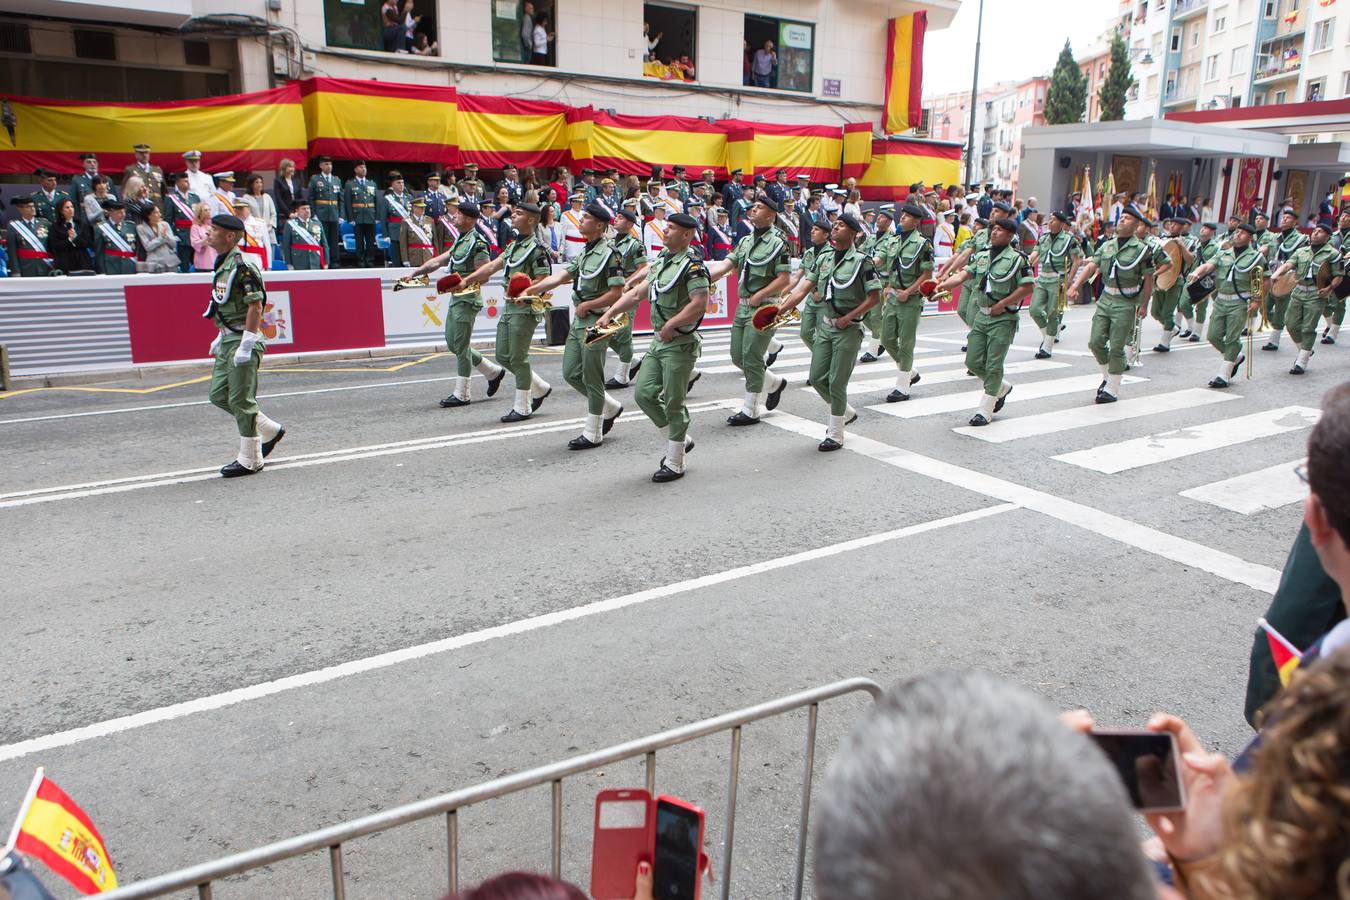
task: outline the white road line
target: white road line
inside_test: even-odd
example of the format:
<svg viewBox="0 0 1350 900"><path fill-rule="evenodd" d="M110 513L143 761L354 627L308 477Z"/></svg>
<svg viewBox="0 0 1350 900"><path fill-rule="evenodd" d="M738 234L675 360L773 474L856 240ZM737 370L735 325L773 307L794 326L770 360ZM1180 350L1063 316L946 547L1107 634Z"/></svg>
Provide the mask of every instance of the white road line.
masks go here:
<svg viewBox="0 0 1350 900"><path fill-rule="evenodd" d="M1016 504L1006 503L775 558L550 613L307 672L6 745L0 746L0 762L112 735L198 713L211 711L292 690L314 686L503 638L531 632L806 563L908 537L1001 514L1016 509Z"/></svg>
<svg viewBox="0 0 1350 900"><path fill-rule="evenodd" d="M998 443L1115 422L1240 399L1239 395L1202 388L1188 389L1123 400L1113 404L1090 404L1041 414L997 419L989 425L979 427L963 426L952 429L958 433L989 442Z"/></svg>
<svg viewBox="0 0 1350 900"><path fill-rule="evenodd" d="M583 424L585 418L571 418L469 432L325 451L281 458L266 464L266 471L284 470L465 445L572 430ZM0 494L0 509L4 509L62 500L82 499L88 497L220 478L218 466L193 469L157 473L85 483L43 488ZM690 404L690 414L724 408L728 400ZM650 423L637 409L627 409L628 414L617 420L616 425L637 422Z"/></svg>
<svg viewBox="0 0 1350 900"><path fill-rule="evenodd" d="M1310 427L1316 423L1321 413L1317 409L1299 406L1287 406L1238 417L1220 420L1193 427L1169 431L1140 438L1058 455L1054 459L1103 473L1111 474L1236 445L1250 441Z"/></svg>
<svg viewBox="0 0 1350 900"><path fill-rule="evenodd" d="M885 404L867 407L879 412L903 418L912 418L977 409L983 392L982 388L977 390L915 399L901 404ZM1066 377L1028 383L1017 383L1008 401L1014 406L1022 401L1082 392L1091 394L1095 392L1102 379L1099 374ZM1143 377L1125 375L1122 383L1127 384L1145 381Z"/></svg>
<svg viewBox="0 0 1350 900"><path fill-rule="evenodd" d="M792 358L785 359L781 356L773 368L776 373L790 376L794 374L804 375L809 371L810 359L809 355L801 355L799 359L795 353ZM875 363L860 363L855 368L854 374L882 370L895 371L895 366L888 356ZM952 356L916 359L916 368L921 363L928 365L939 365L964 360L964 354ZM740 373L734 365L703 366L701 357L699 369L708 375ZM916 356L937 351L930 348L915 348ZM803 347L803 354L807 353Z"/></svg>
<svg viewBox="0 0 1350 900"><path fill-rule="evenodd" d="M963 339L948 339L919 335L917 339L921 341L928 341L946 344L963 345L968 342ZM1081 351L1055 348L1052 353L1056 354L1083 357L1090 357L1094 355L1089 351ZM1039 345L1012 344L1009 350L1016 351L1035 352L1039 349Z"/></svg>
<svg viewBox="0 0 1350 900"><path fill-rule="evenodd" d="M1295 468L1305 460L1300 459L1179 492L1181 496L1207 503L1247 516L1263 511L1276 509L1306 499L1309 487L1295 474Z"/></svg>
<svg viewBox="0 0 1350 900"><path fill-rule="evenodd" d="M1101 536L1272 595L1279 585L1280 571L1120 517L1095 508L956 465L856 435L848 435L844 448L880 462L995 499L1014 504L1076 526ZM824 435L820 424L778 411L762 420L788 431L818 439Z"/></svg>
<svg viewBox="0 0 1350 900"><path fill-rule="evenodd" d="M971 379L964 368L959 368L932 372L924 371L918 385L913 387L912 391L921 394L926 387ZM1021 374L1069 367L1072 364L1047 360L1030 360L1005 365L1005 374ZM848 391L849 395L859 394L884 390L889 391L895 387L895 376L887 378L864 380L850 380ZM814 388L802 388L802 390L815 394Z"/></svg>

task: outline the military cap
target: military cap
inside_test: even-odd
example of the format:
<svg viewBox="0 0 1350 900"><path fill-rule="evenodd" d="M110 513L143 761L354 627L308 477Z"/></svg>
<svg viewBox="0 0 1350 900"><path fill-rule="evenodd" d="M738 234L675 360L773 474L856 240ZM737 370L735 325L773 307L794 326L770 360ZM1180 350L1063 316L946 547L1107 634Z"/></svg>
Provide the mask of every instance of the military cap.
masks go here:
<svg viewBox="0 0 1350 900"><path fill-rule="evenodd" d="M695 196L690 198L687 202L687 206L690 208L697 207L704 207L705 205L704 201Z"/></svg>
<svg viewBox="0 0 1350 900"><path fill-rule="evenodd" d="M700 173L704 176L711 175L715 175L715 170L708 168L706 168Z"/></svg>
<svg viewBox="0 0 1350 900"><path fill-rule="evenodd" d="M244 226L243 222L235 216L227 214L212 216L211 222L213 226L227 230L237 232L244 232Z"/></svg>
<svg viewBox="0 0 1350 900"><path fill-rule="evenodd" d="M326 155L318 157L317 162L322 163L332 163L333 161L331 157Z"/></svg>
<svg viewBox="0 0 1350 900"><path fill-rule="evenodd" d="M202 155L199 150L190 150L183 153L182 156L185 160L200 159Z"/></svg>
<svg viewBox="0 0 1350 900"><path fill-rule="evenodd" d="M665 188L669 191L678 191L679 187L677 182L672 181L665 184ZM650 188L650 182L649 185Z"/></svg>
<svg viewBox="0 0 1350 900"><path fill-rule="evenodd" d="M518 167L514 164L509 162L503 167L503 171L510 171L517 170Z"/></svg>
<svg viewBox="0 0 1350 900"><path fill-rule="evenodd" d="M756 183L761 183L767 180L763 174L757 174L753 176L753 181Z"/></svg>
<svg viewBox="0 0 1350 900"><path fill-rule="evenodd" d="M404 177L399 170L392 170L387 173L385 180L386 184L391 184L397 180L403 180Z"/></svg>
<svg viewBox="0 0 1350 900"><path fill-rule="evenodd" d="M225 171L217 173L213 176L216 182L232 182L235 180L233 171Z"/></svg>
<svg viewBox="0 0 1350 900"><path fill-rule="evenodd" d="M115 199L108 199L100 203L101 207L106 210L125 209L125 204L123 201Z"/></svg>
<svg viewBox="0 0 1350 900"><path fill-rule="evenodd" d="M676 213L668 217L667 222L680 227L692 229L697 228L697 221L691 216L685 213Z"/></svg>
<svg viewBox="0 0 1350 900"><path fill-rule="evenodd" d="M614 178L606 176L600 180L602 185L613 185L616 183Z"/></svg>
<svg viewBox="0 0 1350 900"><path fill-rule="evenodd" d="M1134 205L1130 204L1125 207L1122 211L1121 215L1128 215L1151 227L1154 223L1150 221L1146 214L1141 211Z"/></svg>
<svg viewBox="0 0 1350 900"><path fill-rule="evenodd" d="M302 195L292 201L292 208L297 209L302 206L310 206L310 201Z"/></svg>
<svg viewBox="0 0 1350 900"><path fill-rule="evenodd" d="M682 165L675 165L672 170L676 173L682 173L686 171L686 167Z"/></svg>
<svg viewBox="0 0 1350 900"><path fill-rule="evenodd" d="M457 210L461 213L472 218L479 218L481 214L479 205L471 201L462 201L457 206Z"/></svg>
<svg viewBox="0 0 1350 900"><path fill-rule="evenodd" d="M1061 210L1056 210L1051 213L1052 217L1067 225L1071 225L1072 223L1070 216L1065 212Z"/></svg>
<svg viewBox="0 0 1350 900"><path fill-rule="evenodd" d="M1237 230L1245 231L1252 235L1256 235L1258 231L1255 226L1247 223L1242 223L1237 226Z"/></svg>
<svg viewBox="0 0 1350 900"><path fill-rule="evenodd" d="M1160 219L1159 222L1161 224L1166 224L1176 222L1181 222L1186 221L1180 217L1174 216L1168 216Z"/></svg>
<svg viewBox="0 0 1350 900"><path fill-rule="evenodd" d="M133 146L133 151L142 152L148 152L151 148L149 144L143 143L138 143Z"/></svg>
<svg viewBox="0 0 1350 900"><path fill-rule="evenodd" d="M1205 222L1201 224L1201 228L1207 228L1216 231L1220 228L1217 222Z"/></svg>
<svg viewBox="0 0 1350 900"><path fill-rule="evenodd" d="M584 212L594 218L598 219L607 223L612 221L613 214L609 209L599 202L593 202L585 208Z"/></svg>
<svg viewBox="0 0 1350 900"><path fill-rule="evenodd" d="M856 232L862 232L864 229L855 217L848 213L844 213L839 216L838 220Z"/></svg>
<svg viewBox="0 0 1350 900"><path fill-rule="evenodd" d="M414 197L411 202L410 206L414 207L417 206L426 206L426 198L418 196L420 197Z"/></svg>
<svg viewBox="0 0 1350 900"><path fill-rule="evenodd" d="M16 206L30 205L34 202L30 196L26 195L20 195L11 198L11 205Z"/></svg>
<svg viewBox="0 0 1350 900"><path fill-rule="evenodd" d="M97 159L96 154L89 152L80 153L78 159L82 162L89 159Z"/></svg>
<svg viewBox="0 0 1350 900"><path fill-rule="evenodd" d="M777 202L771 197L766 195L766 196L755 199L755 203L763 204L776 212L780 212L780 208Z"/></svg>
<svg viewBox="0 0 1350 900"><path fill-rule="evenodd" d="M248 201L242 197L235 197L232 202L232 207L236 209L245 208L249 207Z"/></svg>
<svg viewBox="0 0 1350 900"><path fill-rule="evenodd" d="M1285 208L1280 210L1280 216L1288 215L1297 218L1297 213L1291 208Z"/></svg>
<svg viewBox="0 0 1350 900"><path fill-rule="evenodd" d="M974 220L975 223L982 226L987 227L990 225L990 220L984 217L976 217Z"/></svg>
<svg viewBox="0 0 1350 900"><path fill-rule="evenodd" d="M804 181L810 181L810 175L805 173L799 173L796 177L797 180Z"/></svg>
<svg viewBox="0 0 1350 900"><path fill-rule="evenodd" d="M628 220L633 224L637 224L638 216L631 208L625 207L619 210L618 214Z"/></svg>
<svg viewBox="0 0 1350 900"><path fill-rule="evenodd" d="M466 162L463 167L464 167L466 171L470 169L476 170L479 167L477 163L473 162Z"/></svg>
<svg viewBox="0 0 1350 900"><path fill-rule="evenodd" d="M583 177L588 176L593 176L596 174L594 169L588 168L584 168L581 170L581 174Z"/></svg>
<svg viewBox="0 0 1350 900"><path fill-rule="evenodd" d="M33 171L34 176L41 179L50 178L55 178L56 174L42 168L38 168Z"/></svg>
<svg viewBox="0 0 1350 900"><path fill-rule="evenodd" d="M618 173L618 169L614 167L610 167L604 170L605 175L613 177L617 177Z"/></svg>
<svg viewBox="0 0 1350 900"><path fill-rule="evenodd" d="M442 178L441 173L436 171L431 171L426 174L425 179L428 180L434 179L439 180Z"/></svg>
<svg viewBox="0 0 1350 900"><path fill-rule="evenodd" d="M539 215L541 211L540 207L537 204L528 202L522 202L517 204L516 203L516 208L533 215Z"/></svg>
<svg viewBox="0 0 1350 900"><path fill-rule="evenodd" d="M1001 217L992 221L991 228L999 228L1012 233L1016 232L1017 225L1013 219L1006 217Z"/></svg>
<svg viewBox="0 0 1350 900"><path fill-rule="evenodd" d="M743 168L732 168L729 174L733 177L740 174L743 174Z"/></svg>
<svg viewBox="0 0 1350 900"><path fill-rule="evenodd" d="M774 175L786 175L786 169L780 168L775 171Z"/></svg>
<svg viewBox="0 0 1350 900"><path fill-rule="evenodd" d="M906 202L900 206L900 212L918 218L922 219L926 214L925 210L916 204L911 202Z"/></svg>
<svg viewBox="0 0 1350 900"><path fill-rule="evenodd" d="M574 191L569 197L569 203L579 203L584 202L585 198L583 193Z"/></svg>
<svg viewBox="0 0 1350 900"><path fill-rule="evenodd" d="M173 171L167 176L167 180L171 182L176 182L179 180L188 178L190 174L185 171Z"/></svg>

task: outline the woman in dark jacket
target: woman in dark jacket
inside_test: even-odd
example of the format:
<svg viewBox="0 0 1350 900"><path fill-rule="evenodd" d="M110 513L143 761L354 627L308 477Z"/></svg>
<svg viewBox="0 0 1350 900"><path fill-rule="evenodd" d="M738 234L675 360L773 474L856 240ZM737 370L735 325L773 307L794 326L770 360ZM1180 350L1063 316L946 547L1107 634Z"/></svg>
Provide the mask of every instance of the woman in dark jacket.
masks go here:
<svg viewBox="0 0 1350 900"><path fill-rule="evenodd" d="M84 230L76 220L73 201L69 199L63 199L55 211L55 222L50 230L47 241L49 253L52 257L53 268L65 273L93 270L92 259L88 250L89 242Z"/></svg>

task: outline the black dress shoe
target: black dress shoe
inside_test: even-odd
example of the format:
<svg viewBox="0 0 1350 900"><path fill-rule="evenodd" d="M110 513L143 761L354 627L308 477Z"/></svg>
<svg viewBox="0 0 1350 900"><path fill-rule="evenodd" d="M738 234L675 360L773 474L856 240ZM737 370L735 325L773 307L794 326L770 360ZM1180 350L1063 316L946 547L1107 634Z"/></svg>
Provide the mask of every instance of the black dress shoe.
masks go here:
<svg viewBox="0 0 1350 900"><path fill-rule="evenodd" d="M667 467L664 463L661 466L652 476L652 481L656 483L665 483L674 481L683 477L684 472L676 472Z"/></svg>
<svg viewBox="0 0 1350 900"><path fill-rule="evenodd" d="M1304 369L1300 364L1296 364L1289 370L1289 374L1294 375L1302 375L1306 373Z"/></svg>
<svg viewBox="0 0 1350 900"><path fill-rule="evenodd" d="M759 418L749 416L742 410L731 416L726 420L728 425L735 426L745 426L759 424Z"/></svg>
<svg viewBox="0 0 1350 900"><path fill-rule="evenodd" d="M616 420L624 412L624 407L620 406L613 416L604 419L602 426L602 435L607 435L612 428Z"/></svg>
<svg viewBox="0 0 1350 900"><path fill-rule="evenodd" d="M1222 389L1229 387L1229 382L1216 376L1208 384L1209 388Z"/></svg>
<svg viewBox="0 0 1350 900"><path fill-rule="evenodd" d="M770 368L773 366L777 359L781 350L777 351L773 351L768 354L765 359L765 367Z"/></svg>
<svg viewBox="0 0 1350 900"><path fill-rule="evenodd" d="M966 352L968 348L968 345L964 344L960 347L960 352Z"/></svg>
<svg viewBox="0 0 1350 900"><path fill-rule="evenodd" d="M1324 333L1320 343L1325 344L1333 344L1337 341L1332 337L1328 331Z"/></svg>
<svg viewBox="0 0 1350 900"><path fill-rule="evenodd" d="M535 398L531 398L531 408L532 412L538 410L544 401L546 399L551 395L552 387L550 386L542 396Z"/></svg>
<svg viewBox="0 0 1350 900"><path fill-rule="evenodd" d="M1052 357L1051 353L1040 347L1035 355L1035 359L1048 359Z"/></svg>
<svg viewBox="0 0 1350 900"><path fill-rule="evenodd" d="M603 444L590 441L586 436L582 435L569 441L567 446L569 450L583 450L601 447Z"/></svg>
<svg viewBox="0 0 1350 900"><path fill-rule="evenodd" d="M1190 329L1186 329L1186 330L1179 332L1177 336L1181 338L1189 339L1193 333Z"/></svg>
<svg viewBox="0 0 1350 900"><path fill-rule="evenodd" d="M1006 402L1007 397L1011 392L1012 388L1010 387L1008 391L1001 396L997 398L993 411L996 413L1000 412L1003 408Z"/></svg>
<svg viewBox="0 0 1350 900"><path fill-rule="evenodd" d="M694 441L690 438L686 438L684 448L686 455L694 449L695 445ZM663 456L660 464L662 468L666 468L666 457Z"/></svg>
<svg viewBox="0 0 1350 900"><path fill-rule="evenodd" d="M1228 381L1235 379L1238 372L1242 367L1246 361L1245 357L1245 353L1240 353L1238 359L1233 363Z"/></svg>
<svg viewBox="0 0 1350 900"><path fill-rule="evenodd" d="M879 348L876 355L877 359L879 359L883 356L885 356L887 352L884 346Z"/></svg>
<svg viewBox="0 0 1350 900"><path fill-rule="evenodd" d="M487 379L486 397L491 397L495 395L499 388L505 376L506 372L505 368L501 368L495 376Z"/></svg>
<svg viewBox="0 0 1350 900"><path fill-rule="evenodd" d="M1267 342L1261 349L1264 351L1279 351L1279 345L1270 342Z"/></svg>
<svg viewBox="0 0 1350 900"><path fill-rule="evenodd" d="M279 427L277 434L271 439L262 443L261 448L262 455L265 459L285 435L286 431L284 427Z"/></svg>
<svg viewBox="0 0 1350 900"><path fill-rule="evenodd" d="M251 475L262 469L251 469L234 460L221 468L220 473L224 478L232 478Z"/></svg>
<svg viewBox="0 0 1350 900"><path fill-rule="evenodd" d="M607 389L616 390L622 389L632 386L627 382L619 382L616 377L610 376L605 382L605 386Z"/></svg>
<svg viewBox="0 0 1350 900"><path fill-rule="evenodd" d="M686 392L687 393L692 390L694 386L702 376L702 372L697 370L693 372L693 373L687 385Z"/></svg>
<svg viewBox="0 0 1350 900"><path fill-rule="evenodd" d="M913 372L910 381L910 386L917 384L921 381L921 374L917 372Z"/></svg>
<svg viewBox="0 0 1350 900"><path fill-rule="evenodd" d="M471 401L462 399L453 394L439 401L440 408L455 408L470 405Z"/></svg>
<svg viewBox="0 0 1350 900"><path fill-rule="evenodd" d="M842 443L831 438L825 438L818 446L818 450L822 452L831 452L844 448Z"/></svg>
<svg viewBox="0 0 1350 900"><path fill-rule="evenodd" d="M976 413L969 421L969 425L977 427L986 426L992 421L988 419L981 413Z"/></svg>
<svg viewBox="0 0 1350 900"><path fill-rule="evenodd" d="M858 413L855 411L853 415L846 421L845 425L850 425L857 421L858 417Z"/></svg>
<svg viewBox="0 0 1350 900"><path fill-rule="evenodd" d="M645 357L645 354L643 357L633 360L629 364L629 371L628 373L629 383L632 383L636 376Z"/></svg>
<svg viewBox="0 0 1350 900"><path fill-rule="evenodd" d="M772 411L777 407L781 398L782 394L788 383L785 377L781 382L778 388L770 392L766 398L766 409Z"/></svg>
<svg viewBox="0 0 1350 900"><path fill-rule="evenodd" d="M1158 353L1165 353L1170 352L1170 347L1164 344L1160 343L1153 348L1153 352Z"/></svg>
<svg viewBox="0 0 1350 900"><path fill-rule="evenodd" d="M500 417L500 421L504 423L513 423L528 420L531 416L520 413L513 408L506 414Z"/></svg>
<svg viewBox="0 0 1350 900"><path fill-rule="evenodd" d="M871 352L865 352L859 359L859 363L872 363L878 361L878 357L873 355Z"/></svg>
<svg viewBox="0 0 1350 900"><path fill-rule="evenodd" d="M902 402L910 400L910 395L898 389L894 389L885 398L887 403Z"/></svg>
<svg viewBox="0 0 1350 900"><path fill-rule="evenodd" d="M1117 401L1117 397L1104 390L1099 390L1096 395L1095 402L1099 404L1112 403Z"/></svg>
<svg viewBox="0 0 1350 900"><path fill-rule="evenodd" d="M1197 333L1192 332L1187 339L1187 341L1193 343L1197 343L1201 341L1201 336Z"/></svg>

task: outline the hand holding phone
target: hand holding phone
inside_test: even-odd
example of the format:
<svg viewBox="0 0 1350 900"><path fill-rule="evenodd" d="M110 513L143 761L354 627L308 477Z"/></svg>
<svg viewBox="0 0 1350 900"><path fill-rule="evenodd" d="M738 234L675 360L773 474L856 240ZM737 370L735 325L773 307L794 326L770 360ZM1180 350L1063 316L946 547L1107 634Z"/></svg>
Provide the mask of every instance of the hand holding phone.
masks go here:
<svg viewBox="0 0 1350 900"><path fill-rule="evenodd" d="M656 800L655 829L653 849L653 900L698 900L700 893L702 851L704 836L704 814L701 809L675 797L663 795Z"/></svg>
<svg viewBox="0 0 1350 900"><path fill-rule="evenodd" d="M1180 766L1180 754L1175 736L1169 732L1098 729L1089 734L1116 769L1136 809L1148 813L1178 812L1185 808L1185 798Z"/></svg>

